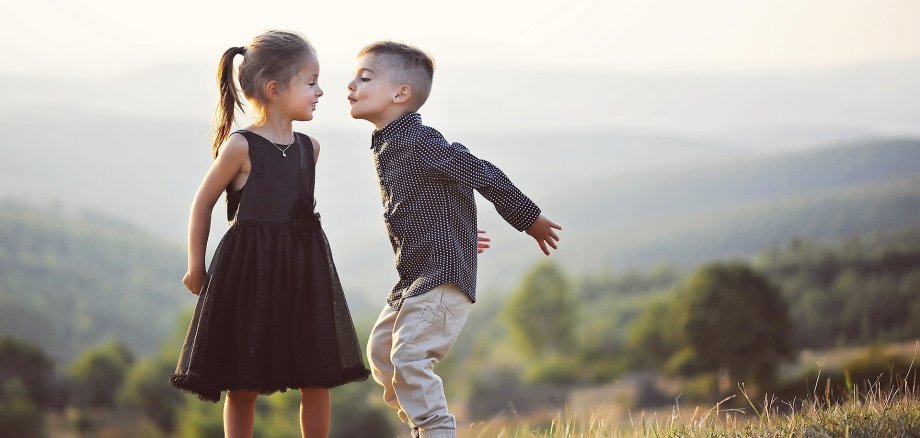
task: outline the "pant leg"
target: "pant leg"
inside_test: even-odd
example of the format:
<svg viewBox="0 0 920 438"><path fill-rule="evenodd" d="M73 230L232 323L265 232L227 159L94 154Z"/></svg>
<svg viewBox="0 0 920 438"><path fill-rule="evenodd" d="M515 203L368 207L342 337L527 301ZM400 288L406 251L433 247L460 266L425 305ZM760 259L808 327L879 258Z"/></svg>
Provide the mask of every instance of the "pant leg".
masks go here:
<svg viewBox="0 0 920 438"><path fill-rule="evenodd" d="M406 299L396 318L392 341L391 362L394 368L392 385L401 408L409 420L410 426L420 428L420 437L455 437L456 420L448 411L442 380L434 371L434 366L448 353L455 342L467 318L471 304L469 297L453 283L439 286L424 294Z"/></svg>
<svg viewBox="0 0 920 438"><path fill-rule="evenodd" d="M367 346L367 354L374 380L384 387L384 401L391 407L397 410L400 418L403 422L407 422L408 418L400 407L393 387L394 373L394 368L390 358L392 347L392 342L394 327L398 312L388 305L385 305L378 318L370 334Z"/></svg>

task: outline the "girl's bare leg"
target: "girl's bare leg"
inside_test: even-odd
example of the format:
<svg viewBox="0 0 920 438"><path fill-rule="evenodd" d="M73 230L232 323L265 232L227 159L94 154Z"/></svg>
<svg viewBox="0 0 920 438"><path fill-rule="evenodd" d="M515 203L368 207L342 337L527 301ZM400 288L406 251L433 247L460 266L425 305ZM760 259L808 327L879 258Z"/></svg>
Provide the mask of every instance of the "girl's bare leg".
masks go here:
<svg viewBox="0 0 920 438"><path fill-rule="evenodd" d="M329 394L329 390L325 388L301 388L301 401L300 412L302 436L305 438L327 438L329 433L330 423L331 406Z"/></svg>
<svg viewBox="0 0 920 438"><path fill-rule="evenodd" d="M224 429L226 438L252 438L256 400L259 393L255 391L248 391L228 390L224 406Z"/></svg>

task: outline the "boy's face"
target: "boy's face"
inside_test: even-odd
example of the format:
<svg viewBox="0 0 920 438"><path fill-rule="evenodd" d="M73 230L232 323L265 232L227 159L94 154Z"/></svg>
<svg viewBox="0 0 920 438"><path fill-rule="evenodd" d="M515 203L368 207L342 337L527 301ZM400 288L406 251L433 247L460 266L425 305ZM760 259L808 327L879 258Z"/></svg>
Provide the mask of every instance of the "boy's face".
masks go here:
<svg viewBox="0 0 920 438"><path fill-rule="evenodd" d="M356 119L368 120L381 128L380 124L391 117L392 113L399 110L394 100L399 92L400 85L393 83L382 65L374 54L367 54L358 58L354 78L348 85L349 93L348 97L351 107L351 116Z"/></svg>

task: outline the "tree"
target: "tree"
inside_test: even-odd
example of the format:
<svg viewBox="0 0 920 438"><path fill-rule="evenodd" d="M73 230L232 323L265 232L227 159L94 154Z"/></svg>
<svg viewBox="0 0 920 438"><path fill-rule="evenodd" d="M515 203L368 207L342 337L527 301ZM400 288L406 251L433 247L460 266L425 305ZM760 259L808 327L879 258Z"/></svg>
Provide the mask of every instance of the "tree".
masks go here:
<svg viewBox="0 0 920 438"><path fill-rule="evenodd" d="M907 304L910 317L904 327L902 337L908 339L920 337L920 269L911 273L902 280L901 289L901 295Z"/></svg>
<svg viewBox="0 0 920 438"><path fill-rule="evenodd" d="M7 381L18 379L25 389L32 402L42 407L48 407L54 403L54 362L37 346L11 337L3 336L0 340L0 385Z"/></svg>
<svg viewBox="0 0 920 438"><path fill-rule="evenodd" d="M37 408L30 398L25 385L17 378L0 382L0 435L22 438L39 438L45 436L44 416L41 410Z"/></svg>
<svg viewBox="0 0 920 438"><path fill-rule="evenodd" d="M149 418L162 430L166 432L172 432L176 425L176 407L183 402L182 393L166 383L175 369L175 362L172 358L161 355L138 361L129 371L118 395L119 403L141 411Z"/></svg>
<svg viewBox="0 0 920 438"><path fill-rule="evenodd" d="M191 395L184 395L185 402L178 405L176 435L185 438L219 438L224 437L222 414L223 407L222 403L216 403L204 402Z"/></svg>
<svg viewBox="0 0 920 438"><path fill-rule="evenodd" d="M332 392L332 407L330 436L334 438L343 438L377 436L396 436L396 432L389 421L390 415L390 410L382 401L376 385L372 382L350 383Z"/></svg>
<svg viewBox="0 0 920 438"><path fill-rule="evenodd" d="M629 328L627 340L627 350L633 366L639 368L644 367L661 369L671 356L679 350L677 330L674 321L675 307L671 302L664 300L657 300L648 304Z"/></svg>
<svg viewBox="0 0 920 438"><path fill-rule="evenodd" d="M504 311L505 320L516 343L535 359L547 355L570 352L574 349L573 343L578 304L572 293L568 280L558 266L552 263L542 263L526 274L519 289L511 296Z"/></svg>
<svg viewBox="0 0 920 438"><path fill-rule="evenodd" d="M116 341L112 341L86 350L75 362L69 370L73 385L73 401L80 406L106 407L111 408L115 406L115 397L124 381L127 372L134 360L132 354L124 344Z"/></svg>
<svg viewBox="0 0 920 438"><path fill-rule="evenodd" d="M713 264L700 269L690 280L682 297L683 310L679 316L679 322L686 347L694 356L691 362L705 370L725 373L734 381L745 381L757 384L770 384L780 360L791 356L793 351L790 342L791 331L787 306L778 290L745 264Z"/></svg>

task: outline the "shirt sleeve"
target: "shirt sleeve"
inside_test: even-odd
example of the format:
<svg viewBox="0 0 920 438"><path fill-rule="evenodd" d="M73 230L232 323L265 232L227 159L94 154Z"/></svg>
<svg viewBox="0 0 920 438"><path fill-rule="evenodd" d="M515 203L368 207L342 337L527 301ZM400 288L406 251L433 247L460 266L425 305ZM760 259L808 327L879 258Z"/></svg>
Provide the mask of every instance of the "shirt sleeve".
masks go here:
<svg viewBox="0 0 920 438"><path fill-rule="evenodd" d="M471 154L468 149L459 143L449 143L437 132L424 137L420 144L421 148L420 155L424 167L462 186L476 190L486 199L494 205L498 213L512 226L519 231L525 230L534 222L541 212L540 208L517 188L500 169L489 162L478 158Z"/></svg>

